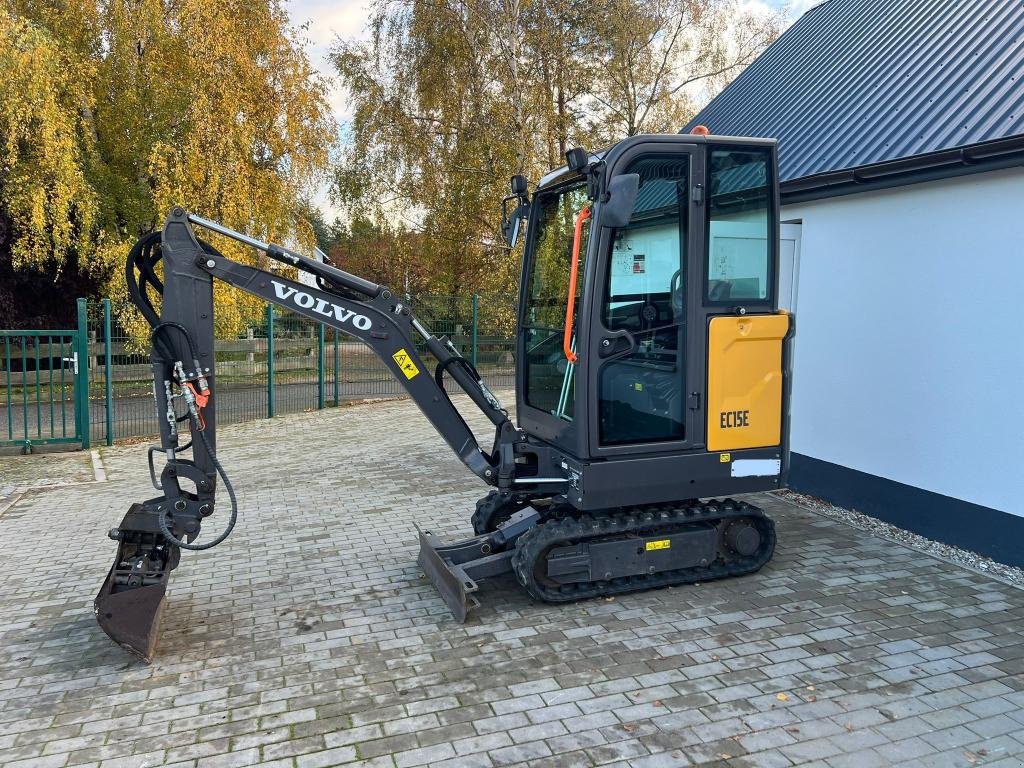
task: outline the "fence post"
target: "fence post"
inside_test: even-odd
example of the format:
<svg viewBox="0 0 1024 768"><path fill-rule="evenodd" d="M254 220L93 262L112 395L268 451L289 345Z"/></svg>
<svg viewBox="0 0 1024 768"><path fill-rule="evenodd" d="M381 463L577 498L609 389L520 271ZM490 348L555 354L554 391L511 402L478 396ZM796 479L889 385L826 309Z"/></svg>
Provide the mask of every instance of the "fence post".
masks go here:
<svg viewBox="0 0 1024 768"><path fill-rule="evenodd" d="M336 328L333 333L334 361L334 385L333 389L334 403L336 407L340 405L340 333Z"/></svg>
<svg viewBox="0 0 1024 768"><path fill-rule="evenodd" d="M87 302L86 298L78 298L77 303L77 320L76 349L78 364L75 389L76 397L76 418L83 449L91 449L89 402L89 363Z"/></svg>
<svg viewBox="0 0 1024 768"><path fill-rule="evenodd" d="M104 356L105 378L106 433L106 445L110 446L114 443L113 427L112 365L111 342L111 303L109 298L104 298L102 303L103 309Z"/></svg>
<svg viewBox="0 0 1024 768"><path fill-rule="evenodd" d="M323 323L319 323L317 327L317 349L318 401L317 409L323 409L325 405L325 328Z"/></svg>
<svg viewBox="0 0 1024 768"><path fill-rule="evenodd" d="M471 361L474 367L477 367L478 353L478 325L479 303L479 295L474 293L472 297L472 331L471 354Z"/></svg>
<svg viewBox="0 0 1024 768"><path fill-rule="evenodd" d="M268 304L266 313L267 317L267 410L268 418L272 418L275 413L274 361L274 325L273 306Z"/></svg>

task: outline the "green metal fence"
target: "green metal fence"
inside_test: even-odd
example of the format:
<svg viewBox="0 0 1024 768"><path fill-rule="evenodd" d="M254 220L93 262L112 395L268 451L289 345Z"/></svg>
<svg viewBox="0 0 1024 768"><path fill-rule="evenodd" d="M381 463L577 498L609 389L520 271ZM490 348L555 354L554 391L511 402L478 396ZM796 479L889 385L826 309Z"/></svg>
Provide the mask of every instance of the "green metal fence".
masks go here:
<svg viewBox="0 0 1024 768"><path fill-rule="evenodd" d="M85 333L87 308L84 300L78 300L78 327L74 329L28 330L0 330L0 447L20 447L23 452L30 452L35 446L65 443L79 443L86 448L90 446L87 414L88 383L82 362L86 357Z"/></svg>
<svg viewBox="0 0 1024 768"><path fill-rule="evenodd" d="M346 401L403 395L405 390L373 353L356 339L276 307L267 306L262 319L237 338L216 340L215 355L218 422L226 424L340 405ZM140 348L118 320L124 316L123 308L106 301L89 303L83 332L82 377L88 397L88 421L83 426L86 438L111 444L117 439L158 434L158 424L152 398L152 382L148 351ZM514 345L515 297L506 295L472 296L429 296L412 297L411 308L436 335L447 335L465 356L473 360L491 387L508 387L514 384ZM419 349L427 362L433 365L424 348Z"/></svg>

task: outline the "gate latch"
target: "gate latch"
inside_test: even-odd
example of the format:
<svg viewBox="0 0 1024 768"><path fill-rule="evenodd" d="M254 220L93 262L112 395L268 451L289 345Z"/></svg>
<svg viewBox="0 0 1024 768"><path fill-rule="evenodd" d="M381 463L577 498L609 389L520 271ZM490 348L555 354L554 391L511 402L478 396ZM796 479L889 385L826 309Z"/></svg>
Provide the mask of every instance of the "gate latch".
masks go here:
<svg viewBox="0 0 1024 768"><path fill-rule="evenodd" d="M68 362L72 363L73 368L73 372L76 376L79 372L78 363L78 353L75 351L71 357L63 357L62 360L64 362Z"/></svg>

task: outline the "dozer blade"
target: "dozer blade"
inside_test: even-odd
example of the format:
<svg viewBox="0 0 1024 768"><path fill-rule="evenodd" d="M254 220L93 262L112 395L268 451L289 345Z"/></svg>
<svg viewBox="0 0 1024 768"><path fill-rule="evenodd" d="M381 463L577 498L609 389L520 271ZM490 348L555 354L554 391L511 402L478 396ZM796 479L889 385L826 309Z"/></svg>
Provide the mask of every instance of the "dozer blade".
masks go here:
<svg viewBox="0 0 1024 768"><path fill-rule="evenodd" d="M427 531L419 530L420 548L418 563L424 573L433 583L458 622L464 622L470 610L480 605L473 593L479 589L477 581L512 571L511 562L515 549L515 539L537 521L537 513L531 510L516 512L496 533L484 534L461 541L446 543Z"/></svg>
<svg viewBox="0 0 1024 768"><path fill-rule="evenodd" d="M479 589L477 583L466 574L462 566L442 556L440 550L445 547L442 541L428 531L419 530L420 550L417 562L424 573L432 582L458 622L463 623L471 609L479 606L479 601L471 594Z"/></svg>
<svg viewBox="0 0 1024 768"><path fill-rule="evenodd" d="M101 629L114 641L129 652L149 663L152 659L159 634L169 573L177 566L180 554L177 547L167 542L159 530L156 515L142 504L135 504L129 510L119 528L112 530L110 536L119 542L117 556L105 582L94 600L94 611Z"/></svg>

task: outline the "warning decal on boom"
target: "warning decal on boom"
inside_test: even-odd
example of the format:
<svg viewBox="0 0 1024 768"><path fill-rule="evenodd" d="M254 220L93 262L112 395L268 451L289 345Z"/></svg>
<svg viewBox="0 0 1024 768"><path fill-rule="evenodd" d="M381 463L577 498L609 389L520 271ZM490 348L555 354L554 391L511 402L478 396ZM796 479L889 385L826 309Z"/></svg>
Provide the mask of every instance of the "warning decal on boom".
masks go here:
<svg viewBox="0 0 1024 768"><path fill-rule="evenodd" d="M405 349L401 348L392 356L402 371L406 378L410 380L419 374L419 369L411 359Z"/></svg>

